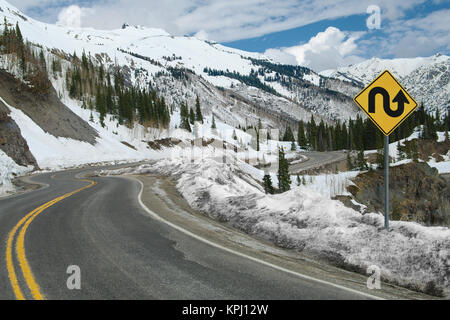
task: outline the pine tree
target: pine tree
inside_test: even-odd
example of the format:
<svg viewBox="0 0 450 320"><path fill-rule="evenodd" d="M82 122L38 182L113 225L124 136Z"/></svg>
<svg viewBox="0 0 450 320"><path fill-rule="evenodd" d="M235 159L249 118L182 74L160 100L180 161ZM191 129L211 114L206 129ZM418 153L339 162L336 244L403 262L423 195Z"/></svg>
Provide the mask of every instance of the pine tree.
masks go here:
<svg viewBox="0 0 450 320"><path fill-rule="evenodd" d="M3 37L3 41L5 41L6 42L9 37L8 36L9 31L6 16L4 16L4 22ZM6 45L5 47L7 47Z"/></svg>
<svg viewBox="0 0 450 320"><path fill-rule="evenodd" d="M317 128L315 120L313 115L311 115L311 119L307 126L307 137L309 145L311 146L313 150L317 150L316 149L317 142L316 144L317 138Z"/></svg>
<svg viewBox="0 0 450 320"><path fill-rule="evenodd" d="M436 121L436 130L438 131L442 129L441 117L440 116L439 109L436 109L435 117Z"/></svg>
<svg viewBox="0 0 450 320"><path fill-rule="evenodd" d="M407 140L406 138L404 142L404 148L403 148L405 155L406 153L406 158L407 158L411 159L412 157L411 146L412 142Z"/></svg>
<svg viewBox="0 0 450 320"><path fill-rule="evenodd" d="M350 150L348 153L347 151L347 169L351 171L352 170L354 169L354 165L350 154Z"/></svg>
<svg viewBox="0 0 450 320"><path fill-rule="evenodd" d="M201 122L203 125L203 121L204 122L200 104L199 98L197 95L196 102L196 108L195 121Z"/></svg>
<svg viewBox="0 0 450 320"><path fill-rule="evenodd" d="M358 153L357 160L357 162L359 170L367 170L368 168L367 163L365 158L364 149L365 148L361 147Z"/></svg>
<svg viewBox="0 0 450 320"><path fill-rule="evenodd" d="M17 52L16 52L20 60L20 67L23 75L25 75L26 62L25 61L25 49L24 45L23 38L18 22L16 22L15 35L15 40L17 48Z"/></svg>
<svg viewBox="0 0 450 320"><path fill-rule="evenodd" d="M405 157L405 155L402 149L403 149L401 145L400 140L399 140L397 144L397 156L399 161L403 160Z"/></svg>
<svg viewBox="0 0 450 320"><path fill-rule="evenodd" d="M420 137L422 139L424 139L436 141L438 137L437 136L437 132L435 123L435 119L432 117L430 117L425 114L425 119L422 131Z"/></svg>
<svg viewBox="0 0 450 320"><path fill-rule="evenodd" d="M298 135L297 140L299 147L305 149L307 146L307 141L305 133L304 124L302 120L299 123L298 131Z"/></svg>
<svg viewBox="0 0 450 320"><path fill-rule="evenodd" d="M291 151L296 151L297 149L297 147L294 140L293 142L292 140L291 145Z"/></svg>
<svg viewBox="0 0 450 320"><path fill-rule="evenodd" d="M235 130L233 130L232 138L235 140L238 140L238 138Z"/></svg>
<svg viewBox="0 0 450 320"><path fill-rule="evenodd" d="M183 102L182 101L180 108L180 115L181 117L180 128L188 131L191 132L191 127L189 121L189 111L187 105Z"/></svg>
<svg viewBox="0 0 450 320"><path fill-rule="evenodd" d="M384 169L385 164L384 163L384 150L381 148L377 150L376 159L377 169Z"/></svg>
<svg viewBox="0 0 450 320"><path fill-rule="evenodd" d="M297 186L300 186L301 184L301 180L299 174L297 174Z"/></svg>
<svg viewBox="0 0 450 320"><path fill-rule="evenodd" d="M283 137L283 141L295 141L295 139L292 131L289 125L286 129L286 130Z"/></svg>
<svg viewBox="0 0 450 320"><path fill-rule="evenodd" d="M256 132L256 151L258 151L259 153L260 149L260 129L257 129Z"/></svg>
<svg viewBox="0 0 450 320"><path fill-rule="evenodd" d="M211 128L213 129L217 129L215 121L215 117L213 113L212 118L212 123Z"/></svg>
<svg viewBox="0 0 450 320"><path fill-rule="evenodd" d="M279 189L281 193L285 192L289 190L290 190L291 180L289 172L289 165L287 160L286 160L284 151L282 147L280 147L279 152L279 167L278 171Z"/></svg>
<svg viewBox="0 0 450 320"><path fill-rule="evenodd" d="M102 127L105 127L105 125L104 121L106 113L106 109L102 93L101 92L101 87L99 86L97 87L96 102L96 109L98 113L99 111L100 117L100 123Z"/></svg>
<svg viewBox="0 0 450 320"><path fill-rule="evenodd" d="M302 176L302 185L306 185L306 180L304 176Z"/></svg>
<svg viewBox="0 0 450 320"><path fill-rule="evenodd" d="M267 195L268 194L274 194L274 189L272 183L271 176L269 174L265 174L263 179L264 189Z"/></svg>
<svg viewBox="0 0 450 320"><path fill-rule="evenodd" d="M194 125L195 123L195 113L193 109L191 108L190 107L189 114L189 121L191 125Z"/></svg>
<svg viewBox="0 0 450 320"><path fill-rule="evenodd" d="M414 162L419 162L419 155L417 146L416 141L411 141L411 157Z"/></svg>

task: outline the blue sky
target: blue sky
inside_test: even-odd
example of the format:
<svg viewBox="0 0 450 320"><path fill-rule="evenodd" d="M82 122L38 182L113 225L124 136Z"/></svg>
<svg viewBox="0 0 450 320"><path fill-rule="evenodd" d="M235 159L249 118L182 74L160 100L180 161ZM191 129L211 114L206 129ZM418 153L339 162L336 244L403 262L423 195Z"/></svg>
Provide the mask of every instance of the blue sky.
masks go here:
<svg viewBox="0 0 450 320"><path fill-rule="evenodd" d="M310 38L314 37L317 33L325 30L331 26L337 27L341 30L352 31L366 30L366 20L368 16L367 14L362 14L330 20L324 20L304 26L290 29L289 30L272 33L258 37L223 43L229 46L248 51L264 52L266 50L270 48L285 47L289 47L308 42Z"/></svg>
<svg viewBox="0 0 450 320"><path fill-rule="evenodd" d="M175 35L195 35L202 38L219 42L228 46L248 51L263 52L279 62L304 65L319 71L355 63L371 57L389 58L427 56L439 53L450 54L450 0L409 0L403 1L381 0L277 0L167 0L163 1L145 0L8 0L14 5L31 17L45 22L105 29L119 28L124 22L152 27L162 28ZM366 13L366 8L371 5L379 6L381 22L380 29L369 29L366 24L366 19L371 15Z"/></svg>
<svg viewBox="0 0 450 320"><path fill-rule="evenodd" d="M236 48L249 51L263 52L269 48L282 47L288 47L296 45L300 43L305 43L319 32L325 30L330 26L336 27L341 30L352 31L367 31L366 20L370 14L362 13L345 17L341 17L336 19L328 19L312 23L308 25L290 29L289 30L272 33L258 37L228 42L224 44ZM404 19L411 19L422 16L425 16L433 12L450 8L450 1L443 1L439 3L435 3L428 1L404 12ZM374 35L383 36L383 32L372 32L367 38ZM391 22L382 20L381 30ZM442 21L443 24L450 24L450 21ZM376 0L372 2L376 5Z"/></svg>

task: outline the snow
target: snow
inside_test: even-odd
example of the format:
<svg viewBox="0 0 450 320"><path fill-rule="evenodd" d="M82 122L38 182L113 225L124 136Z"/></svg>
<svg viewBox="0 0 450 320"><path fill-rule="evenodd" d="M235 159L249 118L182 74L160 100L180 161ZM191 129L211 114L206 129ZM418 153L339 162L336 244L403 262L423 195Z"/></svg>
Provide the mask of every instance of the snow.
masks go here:
<svg viewBox="0 0 450 320"><path fill-rule="evenodd" d="M438 137L437 142L444 142L445 140L445 132L437 132Z"/></svg>
<svg viewBox="0 0 450 320"><path fill-rule="evenodd" d="M415 100L424 103L425 110L431 113L435 113L438 109L443 117L450 108L450 104L448 98L450 91L449 75L450 69L450 56L439 54L428 57L407 58L395 59L385 59L373 58L351 66L340 68L336 70L327 70L321 73L321 75L347 81L357 81L364 85L368 84L385 70L389 70L408 91Z"/></svg>
<svg viewBox="0 0 450 320"><path fill-rule="evenodd" d="M429 166L437 169L439 174L443 174L450 173L450 162L448 154L447 156L447 160L443 162L436 162L434 159L429 162L428 163Z"/></svg>
<svg viewBox="0 0 450 320"><path fill-rule="evenodd" d="M275 165L278 146L290 150L291 144L272 140L261 144L261 152L255 152L253 136L216 118L217 130L211 130L211 117L205 117L205 124L197 124L194 134L176 128L180 121L179 111L174 111L169 130L147 129L137 124L132 128L121 126L107 115L104 128L99 125L99 114L92 112L93 122L89 122L91 111L80 108L80 103L67 97L61 77L51 81L67 107L97 130L99 137L94 145L76 140L56 137L45 132L20 110L0 99L10 110L12 119L16 122L41 168L55 170L89 163L121 161L159 160L156 164L142 166L132 172L157 172L178 177L177 188L193 207L215 218L221 219L246 232L272 241L281 246L304 251L339 264L365 269L370 265L379 265L384 278L389 281L423 290L429 282L449 290L449 265L450 235L448 228L431 228L405 222L392 222L392 232L383 232L383 217L374 213L362 214L330 199L336 194L344 194L348 183L358 172L305 176L306 186L296 186L296 176L291 177L293 189L287 193L276 195L265 195L261 183L265 170L257 169L241 160L255 161L262 158ZM90 29L67 28L42 23L29 18L25 21L16 14L17 10L4 1L0 0L0 7L10 23L18 21L25 38L48 48L55 48L81 56L83 51L92 55L104 53L121 65L130 65L132 59L136 68L143 68L151 75L175 66L189 68L215 86L230 88L245 98L270 111L290 114L299 119L309 120L311 114L286 99L273 96L259 90L242 86L239 81L223 77L211 77L203 72L204 67L248 74L254 66L248 58L265 59L261 54L240 51L190 37L173 37L162 29L131 27L122 30L105 31ZM421 66L445 59L438 57L384 61L373 59L344 71L364 82L370 81L388 66L397 77L409 74ZM238 153L212 146L203 148L177 147L156 151L149 148L147 141L168 137L188 140L197 138L224 140L238 148ZM0 151L0 194L14 191L11 181L14 176L26 173L30 168L20 167L4 153ZM312 103L324 113L341 115L346 118L356 115L343 103L323 104L319 97ZM224 98L215 112L242 125L247 122L247 114L235 112ZM278 83L267 83L286 97L294 97L306 104L306 92L290 92ZM162 67L118 51L118 48L156 59ZM450 172L448 153L445 162L429 164L441 172ZM132 73L132 81L144 86L150 78ZM195 91L175 88L180 97L194 96ZM306 80L318 85L320 76L312 74L305 76ZM397 142L390 147L390 156L397 157ZM174 55L182 58L168 61L162 57ZM274 185L278 184L275 172L271 174ZM3 56L0 65L9 66ZM21 78L17 70L10 69L12 73ZM129 173L128 168L114 173ZM287 157L295 157L295 153L288 153ZM211 104L219 104L217 97ZM134 149L121 143L129 143ZM225 156L226 163L219 162ZM232 139L236 132L237 140Z"/></svg>
<svg viewBox="0 0 450 320"><path fill-rule="evenodd" d="M99 136L94 145L84 142L66 138L56 137L44 131L31 119L20 110L8 104L0 96L0 100L11 110L10 116L17 124L21 130L22 135L27 142L31 152L36 159L40 168L45 169L55 170L88 164L121 161L134 162L151 159L160 159L175 154L189 152L189 148L185 151L183 147L163 148L160 152L149 148L148 142L157 139L173 138L185 141L200 138L207 140L225 141L229 144L234 145L238 148L238 156L242 159L263 159L268 162L276 160L278 147L282 145L285 149L290 150L290 143L280 142L271 140L260 143L261 151L256 153L256 137L241 130L235 128L216 119L217 130L211 129L212 118L206 116L204 124L196 123L192 133L176 128L180 122L180 116L179 111L175 111L171 117L170 129L145 128L141 125L135 124L132 129L120 124L116 120L108 116L104 119L105 127L100 126L99 116L97 112L81 108L81 102L68 98L62 77L55 79L51 77L53 85L61 97L61 101L73 112L95 129ZM271 132L271 136L275 137L279 134ZM237 140L232 139L235 132ZM123 142L125 142L133 147L126 146ZM221 149L222 145L216 147ZM93 121L90 121L92 115Z"/></svg>
<svg viewBox="0 0 450 320"><path fill-rule="evenodd" d="M98 114L93 113L95 124L89 123L99 132L99 138L94 146L89 143L61 137L56 137L44 131L26 115L20 110L8 104L0 96L0 100L10 109L10 115L19 127L23 136L27 142L31 152L35 157L40 168L44 169L46 168L56 170L80 165L110 161L139 161L151 158L155 159L167 156L165 151L155 151L149 148L149 146L140 140L144 136L144 131L143 127L136 125L133 129L129 129L123 126L117 126L116 122L106 119L107 128L102 128L98 123ZM65 101L71 109L85 120L90 117L90 111L82 109L77 106L75 102ZM135 150L123 144L122 140L134 146L138 150Z"/></svg>
<svg viewBox="0 0 450 320"><path fill-rule="evenodd" d="M437 169L439 174L443 174L450 173L450 151L445 155L443 155L443 161L437 162L432 156L427 163L429 166ZM389 144L389 154L392 159L396 159L390 166L397 166L413 162L409 159L398 160L398 142L394 142ZM410 141L419 138L419 133L420 129L419 127L407 138L400 140L400 144L404 145L405 141ZM445 139L445 132L437 132L438 137L437 142L443 142ZM369 150L365 151L365 155L373 154L377 152L377 150Z"/></svg>
<svg viewBox="0 0 450 320"><path fill-rule="evenodd" d="M157 82L156 74L168 74L171 68L186 68L193 71L195 75L204 79L206 89L211 93L217 87L230 89L250 101L243 104L240 114L244 124L246 118L250 119L256 111L254 105L273 111L277 114L287 115L296 120L305 120L311 117L309 110L314 111L325 118L344 119L357 117L351 100L344 101L322 92L317 94L318 87L296 87L288 90L279 83L266 83L275 89L282 97L275 96L227 77L212 77L203 72L205 67L223 71L238 72L242 75L249 75L252 69L257 70L261 67L253 63L251 59L271 61L261 53L246 52L230 48L193 37L181 36L173 36L161 29L138 27L129 27L117 30L97 30L90 28L73 28L43 23L25 16L4 0L0 0L0 6L8 23L14 25L18 22L24 38L35 44L42 46L47 51L55 50L67 54L77 53L78 58L84 53L102 62L106 69L116 64L131 67L131 82L142 88L148 88L148 84ZM209 101L218 112L225 97L216 93ZM315 74L307 76L307 80L315 84L320 84L320 77ZM155 60L156 64L131 55L136 54ZM159 92L173 84L158 83ZM180 94L175 99L182 99ZM287 97L292 101L282 98ZM176 82L172 78L170 82Z"/></svg>
<svg viewBox="0 0 450 320"><path fill-rule="evenodd" d="M374 58L346 67L342 67L336 70L326 70L321 72L320 74L327 77L333 77L344 80L348 80L349 77L365 84L366 86L368 84L379 75L386 70L389 70L396 78L402 78L407 76L419 68L428 66L448 60L450 57L443 55L436 55L429 57L404 58L392 59L386 59Z"/></svg>
<svg viewBox="0 0 450 320"><path fill-rule="evenodd" d="M389 156L395 160L398 156L398 143L399 141L401 145L404 145L405 141L409 141L420 138L419 137L419 131L420 131L419 127L414 130L414 131L409 137L400 140L389 144ZM377 153L377 150L367 150L366 152L365 150L365 155Z"/></svg>
<svg viewBox="0 0 450 320"><path fill-rule="evenodd" d="M8 194L9 193L13 193L16 189L12 182L12 181L16 176L25 174L33 170L33 166L27 167L20 166L16 164L13 160L0 149L0 197Z"/></svg>
<svg viewBox="0 0 450 320"><path fill-rule="evenodd" d="M450 229L443 227L426 227L415 223L391 221L391 232L384 231L384 219L382 215L373 213L363 214L347 207L338 201L334 201L308 186L295 187L286 193L274 195L265 195L261 186L252 175L245 171L246 165L235 158L227 158L226 163L208 157L192 163L180 157L163 160L151 165L143 165L136 169L122 169L118 171L103 172L103 174L144 173L155 173L169 175L177 179L177 189L193 208L213 218L224 221L249 234L269 240L282 247L298 250L339 265L358 269L364 272L370 265L377 265L381 270L382 279L392 283L423 291L432 284L441 289L449 296L450 278Z"/></svg>
<svg viewBox="0 0 450 320"><path fill-rule="evenodd" d="M305 74L303 77L303 79L312 83L317 86L320 86L320 76L319 76L316 74Z"/></svg>
<svg viewBox="0 0 450 320"><path fill-rule="evenodd" d="M306 186L310 189L330 199L338 195L349 195L351 194L347 191L347 187L352 184L351 179L355 178L360 172L358 171L351 171L347 172L342 172L334 174L324 174L312 176L310 175L305 175ZM290 181L296 182L292 185L296 185L297 180L297 176L292 176Z"/></svg>
<svg viewBox="0 0 450 320"><path fill-rule="evenodd" d="M75 51L79 57L84 52L92 55L106 53L111 60L115 60L122 65L130 65L130 57L137 64L137 68L141 67L153 74L168 67L184 67L192 70L208 79L213 84L217 86L230 87L231 81L216 77L209 77L203 73L203 68L208 67L213 69L235 71L245 75L250 74L251 68L257 69L248 58L269 60L260 53L251 53L229 48L193 37L181 36L173 36L161 29L141 27L128 27L124 29L110 30L98 30L90 28L75 28L43 23L26 16L26 22L15 13L25 17L22 13L4 0L0 0L0 6L3 10L2 14L7 18L8 22L14 25L18 22L24 37L31 42L40 44L50 49L55 48L71 54ZM118 51L119 49L149 57L161 63L163 67L156 66L147 61L132 57L125 53ZM173 57L182 58L168 61L163 57Z"/></svg>

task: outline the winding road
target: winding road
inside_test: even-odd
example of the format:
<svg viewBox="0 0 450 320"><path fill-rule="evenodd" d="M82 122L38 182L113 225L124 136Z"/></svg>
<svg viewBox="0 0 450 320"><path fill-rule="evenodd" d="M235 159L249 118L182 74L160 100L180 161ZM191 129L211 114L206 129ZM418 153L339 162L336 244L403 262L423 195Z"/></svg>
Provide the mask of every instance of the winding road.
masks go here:
<svg viewBox="0 0 450 320"><path fill-rule="evenodd" d="M30 180L45 186L37 190L0 200L0 236L2 240L0 251L0 299L230 299L364 299L406 297L415 296L405 290L387 289L375 293L365 288L366 277L295 257L283 257L282 250L260 242L192 212L170 184L169 179L160 177L82 177L94 169L90 168L64 171L33 176ZM80 271L81 289L70 290L67 285L68 279L72 274L67 272L69 266L78 266Z"/></svg>
<svg viewBox="0 0 450 320"><path fill-rule="evenodd" d="M300 163L290 164L290 174L296 174L306 170L317 168L327 165L339 162L345 160L347 156L347 153L342 151L334 151L330 152L305 152L299 154L306 157L308 159L305 161Z"/></svg>

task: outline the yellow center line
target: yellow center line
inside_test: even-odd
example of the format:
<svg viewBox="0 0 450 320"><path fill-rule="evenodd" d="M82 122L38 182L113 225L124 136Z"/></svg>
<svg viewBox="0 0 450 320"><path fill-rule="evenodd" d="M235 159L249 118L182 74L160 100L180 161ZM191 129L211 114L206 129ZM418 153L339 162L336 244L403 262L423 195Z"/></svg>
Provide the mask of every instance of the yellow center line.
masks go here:
<svg viewBox="0 0 450 320"><path fill-rule="evenodd" d="M17 300L25 300L25 297L20 287L13 261L13 251L12 249L15 235L20 228L21 228L16 241L16 253L23 276L34 300L41 300L45 299L34 277L29 264L26 258L25 249L25 235L29 226L37 216L48 208L61 201L75 194L91 187L97 184L97 182L90 180L82 180L80 181L90 182L90 185L84 187L67 194L54 199L40 206L29 213L19 221L9 234L7 242L6 255L7 270L11 285Z"/></svg>

